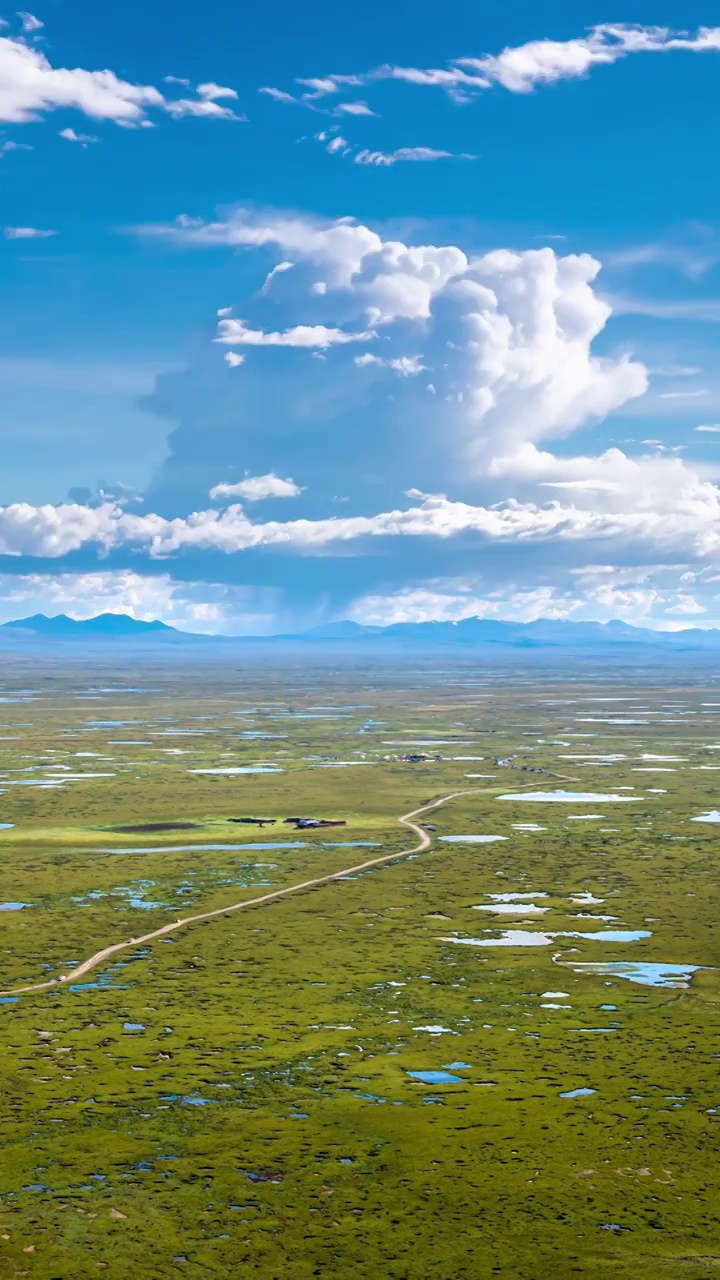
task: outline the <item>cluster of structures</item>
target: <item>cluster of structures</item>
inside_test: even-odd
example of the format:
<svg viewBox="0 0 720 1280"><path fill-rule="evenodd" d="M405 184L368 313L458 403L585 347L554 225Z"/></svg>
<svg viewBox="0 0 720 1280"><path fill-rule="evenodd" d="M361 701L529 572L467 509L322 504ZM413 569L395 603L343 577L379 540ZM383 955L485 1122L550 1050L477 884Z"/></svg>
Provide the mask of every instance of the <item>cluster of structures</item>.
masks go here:
<svg viewBox="0 0 720 1280"><path fill-rule="evenodd" d="M296 830L343 826L347 825L346 820L333 820L308 817L290 817L283 820L285 824L294 826ZM261 828L267 825L276 825L279 820L274 818L238 817L228 819L228 821L236 824L253 825Z"/></svg>
<svg viewBox="0 0 720 1280"><path fill-rule="evenodd" d="M495 766L512 768L518 771L552 775L552 771L539 767L535 767L527 765L520 765L513 763L517 759L517 755L512 755L503 759L496 758L492 761Z"/></svg>
<svg viewBox="0 0 720 1280"><path fill-rule="evenodd" d="M347 825L346 820L333 820L303 817L291 817L284 820L286 825L292 825L298 830L343 826Z"/></svg>

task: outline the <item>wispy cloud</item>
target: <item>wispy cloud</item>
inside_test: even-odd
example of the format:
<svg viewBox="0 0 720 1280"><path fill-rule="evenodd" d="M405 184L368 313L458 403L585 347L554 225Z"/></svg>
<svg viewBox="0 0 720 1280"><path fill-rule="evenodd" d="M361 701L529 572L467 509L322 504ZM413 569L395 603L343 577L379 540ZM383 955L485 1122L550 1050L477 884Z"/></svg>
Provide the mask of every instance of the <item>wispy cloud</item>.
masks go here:
<svg viewBox="0 0 720 1280"><path fill-rule="evenodd" d="M720 251L710 228L693 227L684 240L660 240L613 250L602 255L607 266L625 269L647 266L663 266L679 273L694 281L714 268L720 260Z"/></svg>
<svg viewBox="0 0 720 1280"><path fill-rule="evenodd" d="M258 89L258 93L268 96L276 101L288 104L296 104L300 102L299 98L283 90L270 86L264 86Z"/></svg>
<svg viewBox="0 0 720 1280"><path fill-rule="evenodd" d="M94 136L82 134L78 134L73 128L69 127L59 131L59 136L65 140L85 147L90 144L97 143L99 139Z"/></svg>
<svg viewBox="0 0 720 1280"><path fill-rule="evenodd" d="M708 393L707 389L703 388L702 389L682 390L669 391L660 393L658 398L664 400L691 399L705 397Z"/></svg>
<svg viewBox="0 0 720 1280"><path fill-rule="evenodd" d="M497 54L458 57L442 68L382 64L364 72L342 75L331 74L309 79L297 79L296 84L310 88L310 92L294 96L283 90L262 89L283 102L313 106L323 97L336 95L341 88L362 88L380 81L395 81L422 87L439 88L460 103L468 102L481 93L498 86L515 94L529 94L539 87L584 77L595 67L610 65L635 54L680 51L700 53L720 50L720 27L702 27L693 34L667 27L622 24L597 24L585 35L564 41L537 39L515 47L507 47Z"/></svg>
<svg viewBox="0 0 720 1280"><path fill-rule="evenodd" d="M392 151L370 150L349 142L345 137L331 129L322 131L314 136L316 141L321 142L329 154L352 159L354 164L379 167L391 167L399 163L427 163L446 159L459 160L476 160L476 156L466 153L457 153L425 146L403 146Z"/></svg>
<svg viewBox="0 0 720 1280"><path fill-rule="evenodd" d="M713 323L720 321L720 300L699 298L695 299L661 299L614 292L605 296L614 313L620 315L637 315L652 318L672 320L684 320Z"/></svg>
<svg viewBox="0 0 720 1280"><path fill-rule="evenodd" d="M353 158L355 164L386 167L405 162L415 162L426 163L446 159L475 160L476 156L466 153L457 153L421 146L400 147L392 152L373 151L365 149L357 152Z"/></svg>
<svg viewBox="0 0 720 1280"><path fill-rule="evenodd" d="M371 117L377 115L364 101L350 101L348 102L339 103L335 109L336 113L346 114L356 116L362 116Z"/></svg>
<svg viewBox="0 0 720 1280"><path fill-rule="evenodd" d="M404 377L415 376L426 370L427 366L422 363L422 357L418 355L392 358L384 358L376 356L371 353L366 353L354 358L354 364L361 369L372 366L391 369Z"/></svg>
<svg viewBox="0 0 720 1280"><path fill-rule="evenodd" d="M7 140L0 143L0 158L9 153L19 151L31 151L35 149L31 144L19 143L13 140Z"/></svg>
<svg viewBox="0 0 720 1280"><path fill-rule="evenodd" d="M20 18L23 32L27 34L36 32L44 28L44 24L41 20L31 13L23 11L19 11L17 16Z"/></svg>
<svg viewBox="0 0 720 1280"><path fill-rule="evenodd" d="M2 227L2 233L7 240L41 240L50 238L56 235L56 231L48 229L41 229L32 227L8 226Z"/></svg>
<svg viewBox="0 0 720 1280"><path fill-rule="evenodd" d="M373 332L367 331L353 333L319 324L315 325L298 325L281 332L272 332L248 328L241 319L221 319L218 323L218 332L214 342L231 345L268 346L325 349L332 346L370 340L375 336Z"/></svg>

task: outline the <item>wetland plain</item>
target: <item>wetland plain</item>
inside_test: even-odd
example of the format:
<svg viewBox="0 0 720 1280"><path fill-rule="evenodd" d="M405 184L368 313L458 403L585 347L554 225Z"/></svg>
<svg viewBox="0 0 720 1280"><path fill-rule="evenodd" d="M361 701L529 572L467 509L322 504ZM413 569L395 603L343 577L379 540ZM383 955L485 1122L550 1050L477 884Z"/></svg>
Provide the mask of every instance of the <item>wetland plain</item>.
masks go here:
<svg viewBox="0 0 720 1280"><path fill-rule="evenodd" d="M720 993L717 904L720 707L713 671L614 674L590 663L571 673L485 663L467 657L450 663L255 662L109 661L6 661L0 674L0 1023L2 1034L0 1201L0 1275L75 1280L145 1276L447 1280L683 1277L706 1280L720 1273L717 1190ZM129 946L75 981L61 979L98 951L212 911L220 914ZM234 905L328 875L330 882L235 912ZM429 848L397 819L452 794L452 800L414 819ZM300 827L300 817L346 824ZM20 987L47 983L49 990L18 995Z"/></svg>

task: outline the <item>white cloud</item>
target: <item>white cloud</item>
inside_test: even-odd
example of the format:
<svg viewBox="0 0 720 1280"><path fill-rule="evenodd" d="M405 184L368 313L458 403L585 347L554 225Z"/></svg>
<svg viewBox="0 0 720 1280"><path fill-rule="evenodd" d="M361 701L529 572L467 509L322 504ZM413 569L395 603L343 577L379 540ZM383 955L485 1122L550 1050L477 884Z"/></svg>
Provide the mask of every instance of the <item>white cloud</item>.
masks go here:
<svg viewBox="0 0 720 1280"><path fill-rule="evenodd" d="M236 368L242 365L245 361L245 355L233 352L227 352L224 357L225 363L232 368Z"/></svg>
<svg viewBox="0 0 720 1280"><path fill-rule="evenodd" d="M706 388L677 391L671 391L660 393L658 398L662 400L685 399L691 399L705 396L709 393Z"/></svg>
<svg viewBox="0 0 720 1280"><path fill-rule="evenodd" d="M147 113L152 107L178 118L188 115L202 115L240 119L227 109L203 99L174 100L166 98L156 87L129 83L110 70L90 71L80 68L55 68L41 51L19 39L0 37L0 121L22 123L36 120L55 109L74 109L93 119L108 120L127 127L148 125Z"/></svg>
<svg viewBox="0 0 720 1280"><path fill-rule="evenodd" d="M595 67L608 66L635 54L680 51L700 53L720 50L720 27L703 27L693 34L664 27L633 24L599 24L590 29L589 34L567 40L537 39L515 47L507 47L498 54L454 59L446 68L426 68L388 64L377 66L368 71L347 76L329 75L297 83L314 85L313 99L335 94L341 85L364 87L375 82L389 80L424 87L441 88L457 102L463 103L497 86L515 94L529 94L539 87L584 77ZM281 90L272 90L278 100L306 103ZM347 110L353 103L345 103L342 109Z"/></svg>
<svg viewBox="0 0 720 1280"><path fill-rule="evenodd" d="M426 607L500 617L504 608L545 616L656 617L678 604L678 592L705 602L695 588L621 579L567 582L577 564L658 558L695 568L720 561L720 493L717 469L657 452L657 444L634 445L651 451L632 458L618 448L593 448L589 431L583 437L585 453L553 452L551 444L629 407L648 387L648 369L613 341L610 306L597 291L600 264L594 257L545 248L526 251L503 249L474 255L455 244L403 244L347 217L332 221L275 212L237 210L211 223L186 218L144 232L191 246L259 249L260 280L282 267L282 286L253 292L242 304L243 321L224 315L217 336L225 344L273 346L274 378L262 378L259 359L217 391L217 364L205 353L209 374L196 367L173 388L158 387L159 411L183 421L162 482L197 465L209 426L221 442L219 472L312 475L312 492L298 498L295 519L260 522L235 505L219 512L200 510L182 520L106 515L81 544L101 551L124 547L157 558L207 551L244 554L255 572L254 549L272 546L272 576L293 591L295 557L312 558L315 598L397 597L404 585L452 598ZM516 603L476 581L458 591L422 584L431 564L492 564L496 579L508 580L507 564L528 566L515 582ZM54 515L40 540L78 537L78 516L66 514L56 532ZM285 347L306 347L323 360L300 359ZM198 486L198 506L218 473L211 471ZM679 378L690 366L677 364L662 375ZM346 349L371 331L374 343ZM541 567L553 581L537 582Z"/></svg>
<svg viewBox="0 0 720 1280"><path fill-rule="evenodd" d="M140 230L192 245L274 246L305 266L296 281L299 307L322 309L323 323L301 325L269 334L237 320L222 320L216 341L257 345L327 347L361 340L369 327L382 330L383 341L393 342L395 322L417 322L449 430L464 435L466 455L478 470L486 470L490 459L494 476L516 469L530 475L547 467L525 447L546 438L566 436L582 425L603 418L646 391L649 379L645 367L626 355L598 356L592 347L610 319L611 309L593 289L601 264L588 254L559 255L550 248L525 251L496 250L471 259L457 245L410 245L382 238L369 228L346 218L329 223L304 217L252 214L239 209L224 222L209 223L183 218L171 225ZM354 313L363 329L351 333L323 322L335 296L344 316ZM377 358L389 362L405 353L378 351Z"/></svg>
<svg viewBox="0 0 720 1280"><path fill-rule="evenodd" d="M670 568L662 565L628 569L611 565L590 565L570 573L562 582L531 582L526 586L507 578L496 583L482 576L433 579L416 586L401 588L391 594L361 593L348 606L345 614L364 624L385 626L403 622L456 621L469 617L526 622L549 618L576 621L622 619L633 624L664 630L677 630L690 626L712 627L719 623L707 614L717 605L708 595L704 604L697 597L699 591L712 587L712 578L691 573L683 575L695 585L693 595L672 584ZM157 618L183 630L208 633L261 634L278 630L279 595L274 589L239 586L220 582L174 580L169 572L144 574L125 569L51 574L0 574L0 622L41 612L52 614L61 612L82 620L103 612L123 613L147 621ZM289 629L295 629L297 622L293 617Z"/></svg>
<svg viewBox="0 0 720 1280"><path fill-rule="evenodd" d="M561 80L582 77L594 66L612 64L632 54L644 52L666 52L672 50L698 52L720 50L720 28L701 28L695 36L665 28L626 24L601 24L593 28L588 36L567 41L537 40L515 48L507 48L498 55L479 58L460 58L456 65L473 71L512 92L527 93L539 85L553 84Z"/></svg>
<svg viewBox="0 0 720 1280"><path fill-rule="evenodd" d="M164 104L164 110L175 119L187 117L199 117L229 120L245 122L246 118L235 113L229 108L223 106L212 100L202 98L200 99L185 99L167 100Z"/></svg>
<svg viewBox="0 0 720 1280"><path fill-rule="evenodd" d="M276 246L286 253L297 254L328 271L334 284L348 284L366 256L382 249L384 243L378 234L348 218L329 223L307 216L276 214L269 215L238 208L226 220L209 223L183 214L170 224L147 224L132 229L137 234L169 240L180 245L203 247Z"/></svg>
<svg viewBox="0 0 720 1280"><path fill-rule="evenodd" d="M312 78L308 79L298 78L297 83L307 87L311 90L311 95L305 96L321 96L325 94L333 94L337 92L339 87L335 80L331 79L324 79Z"/></svg>
<svg viewBox="0 0 720 1280"><path fill-rule="evenodd" d="M704 618L709 609L701 601L678 588L677 570L672 566L646 566L627 568L610 565L590 565L564 574L554 567L551 581L532 581L538 574L529 574L530 584L523 585L511 579L496 582L488 575L431 580L419 586L404 588L392 594L372 593L357 596L348 611L348 616L364 625L387 626L399 623L438 621L449 622L475 618L526 623L544 619L580 622L622 620L632 625L661 630L672 630L698 625L696 619L703 618L702 626L717 626L719 622ZM683 622L672 621L679 616L685 618Z"/></svg>
<svg viewBox="0 0 720 1280"><path fill-rule="evenodd" d="M80 573L0 575L0 608L3 619L25 616L39 609L50 614L63 613L78 619L89 618L103 612L122 613L146 621L160 617L168 620L173 611L173 598L176 588L168 575L143 575L131 570Z"/></svg>
<svg viewBox="0 0 720 1280"><path fill-rule="evenodd" d="M621 268L629 268L658 265L668 267L679 272L692 280L698 279L715 266L718 260L718 252L704 231L696 235L694 243L651 242L609 252L605 256L605 260L608 265Z"/></svg>
<svg viewBox="0 0 720 1280"><path fill-rule="evenodd" d="M697 366L677 364L669 363L671 364L663 364L653 367L650 371L653 375L664 378L679 377L691 377L699 375L703 372L702 368Z"/></svg>
<svg viewBox="0 0 720 1280"><path fill-rule="evenodd" d="M296 104L300 100L285 91L269 86L263 86L258 91L259 93L270 97L279 102Z"/></svg>
<svg viewBox="0 0 720 1280"><path fill-rule="evenodd" d="M15 619L42 612L52 615L63 613L77 619L86 619L105 612L126 614L143 621L159 619L179 629L197 633L263 634L272 629L274 593L270 590L203 581L175 581L167 574L143 574L127 569L79 573L0 575L0 621Z"/></svg>
<svg viewBox="0 0 720 1280"><path fill-rule="evenodd" d="M493 543L604 542L609 544L632 540L656 551L663 549L694 557L720 559L720 490L676 460L653 459L647 466L632 463L636 489L630 489L609 509L574 504L523 502L513 499L487 506L451 500L444 495L412 494L417 505L369 515L259 522L250 521L241 506L231 506L221 513L214 510L197 511L185 518L169 519L153 513L138 516L108 503L92 508L71 504L37 507L18 503L0 509L0 554L57 558L91 544L105 551L123 546L143 548L153 558L169 556L181 551L215 550L230 554L263 546L316 549L371 539L422 538L447 542L462 535ZM666 482L653 492L647 481L654 476ZM640 487L644 488L641 503L635 500Z"/></svg>
<svg viewBox="0 0 720 1280"><path fill-rule="evenodd" d="M514 93L529 93L538 85L553 84L560 80L582 77L594 66L611 64L629 53L662 49L670 35L655 28L644 28L619 25L595 27L587 37L565 41L543 39L532 41L518 47L508 47L498 55L459 59L457 65L487 78L488 82L497 84Z"/></svg>
<svg viewBox="0 0 720 1280"><path fill-rule="evenodd" d="M476 156L465 153L454 153L449 151L422 146L409 146L401 147L389 152L368 149L349 143L347 139L335 131L337 126L332 129L322 131L315 135L315 140L323 144L327 152L332 155L338 154L345 158L350 157L355 164L378 167L391 167L398 163L412 162L427 163L445 159L468 160L476 160Z"/></svg>
<svg viewBox="0 0 720 1280"><path fill-rule="evenodd" d="M439 621L448 622L459 621L469 617L524 622L530 622L542 618L569 618L583 608L583 598L547 585L525 590L514 584L482 594L479 584L451 580L401 590L391 596L372 594L360 597L354 601L350 613L352 619L365 625L388 626L400 623Z"/></svg>
<svg viewBox="0 0 720 1280"><path fill-rule="evenodd" d="M609 566L589 566L570 575L567 581L523 586L511 580L495 585L481 578L442 578L389 594L367 593L355 597L346 614L367 626L437 620L452 621L473 617L527 622L542 618L605 621L616 616L635 624L665 630L716 625L696 596L673 588L663 567L631 570ZM0 621L42 612L84 619L102 612L122 613L147 621L157 618L183 630L208 633L263 634L278 629L278 593L272 589L246 587L210 581L175 581L169 573L144 574L129 569L51 574L0 574Z"/></svg>
<svg viewBox="0 0 720 1280"><path fill-rule="evenodd" d="M394 370L404 377L417 375L428 368L421 363L421 356L405 356L385 359L369 353L365 353L354 358L354 364L360 368L372 366L383 367Z"/></svg>
<svg viewBox="0 0 720 1280"><path fill-rule="evenodd" d="M231 498L241 498L252 502L272 498L280 498L297 497L303 490L290 478L283 479L272 472L262 476L248 477L239 482L233 483L222 483L215 486L210 490L209 495L212 500Z"/></svg>
<svg viewBox="0 0 720 1280"><path fill-rule="evenodd" d="M225 87L212 82L197 84L196 91L201 98L211 100L224 98L235 99L239 98L237 92L231 88Z"/></svg>
<svg viewBox="0 0 720 1280"><path fill-rule="evenodd" d="M4 237L9 240L22 240L45 239L55 236L57 232L53 230L30 227L20 227L6 226L1 229Z"/></svg>
<svg viewBox="0 0 720 1280"><path fill-rule="evenodd" d="M267 294L273 281L276 277L285 273L293 268L294 264L288 261L281 261L273 267L267 275L260 292L264 295Z"/></svg>
<svg viewBox="0 0 720 1280"><path fill-rule="evenodd" d="M353 160L355 164L381 166L392 166L399 162L430 162L445 159L455 159L472 160L477 158L467 153L457 153L420 146L413 147L402 147L388 153L379 151L361 150L356 153Z"/></svg>
<svg viewBox="0 0 720 1280"><path fill-rule="evenodd" d="M377 115L366 103L361 101L350 101L352 102L339 103L335 109L336 112L355 116L371 117Z"/></svg>
<svg viewBox="0 0 720 1280"><path fill-rule="evenodd" d="M223 319L218 322L218 335L213 341L230 345L268 346L325 349L331 346L372 339L374 334L370 332L349 333L337 328L329 328L323 325L298 325L282 332L269 332L247 328L243 321L235 319Z"/></svg>
<svg viewBox="0 0 720 1280"><path fill-rule="evenodd" d="M700 425L695 428L695 431L701 433L720 433L720 424L708 424L706 425Z"/></svg>
<svg viewBox="0 0 720 1280"><path fill-rule="evenodd" d="M29 144L19 143L13 140L6 140L0 144L0 159L7 153L18 151L31 151L35 148Z"/></svg>
<svg viewBox="0 0 720 1280"><path fill-rule="evenodd" d="M142 121L147 107L164 107L163 94L151 86L133 85L120 79L111 71L90 72L82 69L53 68L43 53L17 40L4 37L0 39L0 121L23 122L36 119L45 112L59 108L74 108L93 118L108 119L124 123Z"/></svg>
<svg viewBox="0 0 720 1280"><path fill-rule="evenodd" d="M705 323L715 323L720 321L720 301L711 298L671 299L652 298L613 292L607 295L607 301L615 314L636 315L659 319L695 321Z"/></svg>
<svg viewBox="0 0 720 1280"><path fill-rule="evenodd" d="M17 16L21 19L22 29L24 33L32 33L42 29L45 24L34 15L28 12L19 11Z"/></svg>
<svg viewBox="0 0 720 1280"><path fill-rule="evenodd" d="M67 141L85 146L98 142L98 137L83 134L79 134L73 129L69 127L59 131L59 136Z"/></svg>
<svg viewBox="0 0 720 1280"><path fill-rule="evenodd" d="M688 616L704 614L707 610L695 597L681 593L678 597L676 603L666 608L666 613L671 614L676 614Z"/></svg>

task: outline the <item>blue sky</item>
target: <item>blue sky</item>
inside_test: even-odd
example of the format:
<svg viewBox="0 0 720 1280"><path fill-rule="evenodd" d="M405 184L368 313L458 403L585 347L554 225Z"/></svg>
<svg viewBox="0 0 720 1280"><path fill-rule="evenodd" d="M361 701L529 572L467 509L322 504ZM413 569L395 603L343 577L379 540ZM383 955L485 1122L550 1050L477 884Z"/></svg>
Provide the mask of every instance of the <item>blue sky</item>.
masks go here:
<svg viewBox="0 0 720 1280"><path fill-rule="evenodd" d="M663 627L719 625L720 397L716 336L720 315L719 180L711 152L719 117L720 32L709 5L633 4L619 16L598 4L506 4L485 14L467 3L395 5L339 13L335 5L269 7L257 14L220 2L209 16L198 4L49 3L30 14L5 10L0 37L0 188L2 195L0 323L0 619L41 610L87 616L102 606L208 631L265 632L346 616L373 622L460 616L612 618Z"/></svg>

